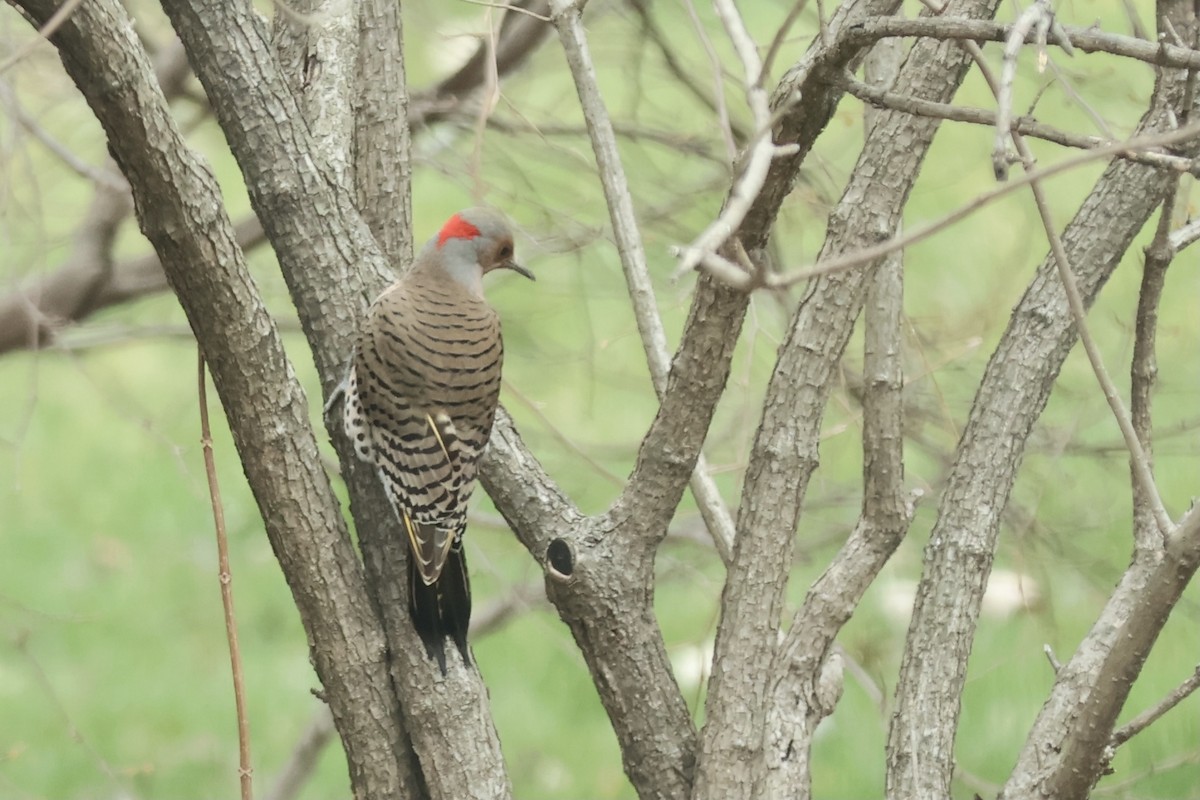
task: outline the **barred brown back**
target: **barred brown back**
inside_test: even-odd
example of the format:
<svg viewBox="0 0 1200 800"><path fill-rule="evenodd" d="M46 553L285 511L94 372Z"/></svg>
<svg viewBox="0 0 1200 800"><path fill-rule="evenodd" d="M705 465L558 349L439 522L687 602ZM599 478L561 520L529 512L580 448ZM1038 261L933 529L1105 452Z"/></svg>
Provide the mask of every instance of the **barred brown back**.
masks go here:
<svg viewBox="0 0 1200 800"><path fill-rule="evenodd" d="M498 316L492 308L457 282L418 266L377 300L361 332L349 380L345 410L345 427L354 440L360 457L377 467L386 491L409 536L416 577L428 588L438 581L453 551L460 551L469 500L476 481L478 461L488 441L499 396L503 351ZM465 651L465 629L460 647ZM461 580L466 583L465 564Z"/></svg>

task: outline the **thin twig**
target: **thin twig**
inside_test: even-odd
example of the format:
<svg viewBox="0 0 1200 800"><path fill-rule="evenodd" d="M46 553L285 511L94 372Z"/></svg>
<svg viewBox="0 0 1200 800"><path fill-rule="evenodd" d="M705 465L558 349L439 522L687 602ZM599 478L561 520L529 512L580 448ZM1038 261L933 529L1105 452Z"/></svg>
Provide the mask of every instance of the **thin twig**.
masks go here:
<svg viewBox="0 0 1200 800"><path fill-rule="evenodd" d="M937 102L885 90L860 81L847 71L833 79L834 83L867 104L911 114L992 127L997 126L997 114L993 110ZM1077 149L1092 149L1113 144L1114 139L1063 130L1041 122L1029 116L1021 116L1011 121L1010 128L1022 135ZM1163 169L1172 169L1193 174L1200 170L1200 165L1193 159L1165 152L1120 152L1116 156Z"/></svg>
<svg viewBox="0 0 1200 800"><path fill-rule="evenodd" d="M103 168L93 166L77 156L42 127L24 110L14 92L7 82L0 80L0 103L15 122L61 161L76 174L115 192L128 192L128 186L123 177Z"/></svg>
<svg viewBox="0 0 1200 800"><path fill-rule="evenodd" d="M1135 480L1143 493L1164 540L1173 530L1175 526L1164 507L1152 474L1148 456L1140 442L1129 415L1113 381L1106 370L1098 347L1086 323L1086 310L1060 238L1052 226L1047 202L1038 181L1032 181L1030 185L1051 242L1051 247L1064 287L1077 331L1094 372L1129 449ZM1027 151L1021 156L1031 158Z"/></svg>
<svg viewBox="0 0 1200 800"><path fill-rule="evenodd" d="M1100 159L1133 150L1143 150L1190 139L1200 134L1200 122L1173 131L1137 137L1090 150L1047 167L1030 171L1020 178L1012 180L984 193L938 220L882 243L786 273L767 275L759 282L751 275L727 261L721 262L707 258L701 261L701 266L717 277L735 287L748 291L759 287L778 288L787 286L815 277L861 266L894 251L924 240L1010 193L1026 186L1033 182L1063 173Z"/></svg>
<svg viewBox="0 0 1200 800"><path fill-rule="evenodd" d="M1115 417L1129 452L1136 491L1157 525L1164 545L1175 527L1163 504L1155 483L1149 458L1113 381L1104 364L1097 345L1086 322L1087 311L1081 296L1061 238L1054 223L1041 179L1034 168L1035 160L1022 135L1012 132L1012 141L1025 168L1029 186L1050 245L1077 332L1102 391ZM998 98L1003 89L1002 81L998 81L984 59L981 48L974 42L964 42L963 47L972 55L993 92Z"/></svg>
<svg viewBox="0 0 1200 800"><path fill-rule="evenodd" d="M898 37L932 38L933 39L1007 42L1013 25L991 21L958 17L922 17L909 19L900 17L876 17L844 30L833 42L833 52L842 47L863 47L881 38ZM1200 66L1200 50L1167 42L1151 42L1124 35L1109 33L1096 28L1053 26L1048 33L1045 43L1088 53L1102 52L1163 67L1185 68Z"/></svg>
<svg viewBox="0 0 1200 800"><path fill-rule="evenodd" d="M737 146L725 98L724 85L724 66L691 0L684 0L684 4L693 29L709 60L712 75L714 108L726 150L727 163L731 165L735 163L737 156Z"/></svg>
<svg viewBox="0 0 1200 800"><path fill-rule="evenodd" d="M595 154L627 286L656 394L660 397L665 393L670 369L670 357L651 282L626 176L621 162L611 121L601 96L583 28L580 9L576 5L559 1L555 10L554 20L575 84ZM706 460L702 452L697 459L690 485L698 507L721 556L727 561L731 552L735 529L732 518L712 478L708 475Z"/></svg>
<svg viewBox="0 0 1200 800"><path fill-rule="evenodd" d="M529 412L533 414L554 439L585 462L595 473L616 487L623 488L626 482L618 475L593 458L587 451L569 437L545 415L539 406L506 380L502 380L502 385L508 395L517 399Z"/></svg>
<svg viewBox="0 0 1200 800"><path fill-rule="evenodd" d="M1123 744L1136 735L1144 730L1193 693L1200 687L1200 664L1193 673L1170 692L1157 704L1139 715L1113 733L1111 740L1111 746L1115 748Z"/></svg>
<svg viewBox="0 0 1200 800"><path fill-rule="evenodd" d="M103 773L110 784L113 796L127 796L131 794L125 783L125 777L120 775L98 750L75 722L62 698L47 674L40 661L29 648L28 633L20 632L14 637L13 645L27 660L36 680L65 725L69 738L85 750L99 771Z"/></svg>
<svg viewBox="0 0 1200 800"><path fill-rule="evenodd" d="M1135 336L1130 368L1130 410L1133 429L1144 448L1147 461L1153 476L1153 444L1152 399L1157 375L1156 346L1159 307L1163 292L1167 270L1176 252L1170 247L1170 229L1180 181L1172 181L1164 197L1154 239L1146 249L1135 320ZM1134 537L1140 547L1151 547L1156 544L1155 529L1157 525L1147 506L1146 499L1134 474Z"/></svg>
<svg viewBox="0 0 1200 800"><path fill-rule="evenodd" d="M755 133L742 159L741 172L730 191L727 201L718 218L688 245L677 252L680 262L674 274L678 276L694 269L709 256L713 255L735 234L764 185L773 158L777 150L772 138L772 121L768 94L761 84L762 66L755 43L750 36L738 11L732 0L714 0L714 6L743 65L746 98L754 119Z"/></svg>
<svg viewBox="0 0 1200 800"><path fill-rule="evenodd" d="M539 14L529 9L518 6L513 4L488 2L484 0L462 0L470 4L482 6L489 9L499 9L524 14L540 21L547 22L552 21L549 16Z"/></svg>
<svg viewBox="0 0 1200 800"><path fill-rule="evenodd" d="M996 88L997 111L996 118L996 133L992 154L993 168L996 179L1001 181L1006 180L1008 174L1009 156L1007 145L1011 127L1010 122L1012 111L1012 95L1016 72L1017 58L1027 37L1034 28L1038 27L1049 11L1040 0L1036 1L1023 11L1012 28L1003 52L1003 63L999 84Z"/></svg>
<svg viewBox="0 0 1200 800"><path fill-rule="evenodd" d="M1146 30L1139 17L1135 6L1133 0L1122 0L1122 2L1134 36L1140 39L1146 40L1150 38Z"/></svg>
<svg viewBox="0 0 1200 800"><path fill-rule="evenodd" d="M1059 673L1062 667L1061 663L1058 659L1052 647L1049 643L1043 644L1043 652L1055 675Z"/></svg>
<svg viewBox="0 0 1200 800"><path fill-rule="evenodd" d="M715 87L718 96L710 95L698 79L693 75L693 71L682 63L676 53L672 37L657 24L649 11L649 0L627 0L641 19L640 31L657 46L667 69L699 102L727 122L736 143L746 139L746 132L722 110L724 102L722 84L718 83Z"/></svg>
<svg viewBox="0 0 1200 800"><path fill-rule="evenodd" d="M18 63L36 48L42 44L43 40L47 41L60 26L67 21L83 0L68 0L39 28L37 37L27 42L20 47L7 59L0 63L0 75Z"/></svg>
<svg viewBox="0 0 1200 800"><path fill-rule="evenodd" d="M498 32L492 21L492 4L482 4L487 7L484 24L487 31L480 36L484 54L483 66L482 97L476 114L474 144L471 163L471 175L474 180L474 192L477 197L483 197L486 187L482 176L483 136L487 126L487 122L497 106L500 98L500 77L496 57Z"/></svg>
<svg viewBox="0 0 1200 800"><path fill-rule="evenodd" d="M1200 218L1192 221L1171 233L1168 239L1171 249L1177 253L1182 250L1191 245L1200 239Z"/></svg>
<svg viewBox="0 0 1200 800"><path fill-rule="evenodd" d="M793 24L807 5L807 0L796 0L775 34L762 61L762 66L760 74L757 80L758 85L765 85L771 67Z"/></svg>
<svg viewBox="0 0 1200 800"><path fill-rule="evenodd" d="M214 520L218 553L220 589L230 656L236 711L239 746L239 780L242 800L252 800L253 795L249 729L241 655L238 640L225 521L216 471L209 420L206 391L206 369L203 354L198 353L198 386L202 449Z"/></svg>

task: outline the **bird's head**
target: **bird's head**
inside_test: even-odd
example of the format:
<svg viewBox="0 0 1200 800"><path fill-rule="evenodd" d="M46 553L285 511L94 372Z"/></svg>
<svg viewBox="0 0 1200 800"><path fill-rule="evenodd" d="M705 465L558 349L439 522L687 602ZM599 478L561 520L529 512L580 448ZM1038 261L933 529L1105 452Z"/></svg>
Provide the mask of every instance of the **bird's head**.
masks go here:
<svg viewBox="0 0 1200 800"><path fill-rule="evenodd" d="M427 247L440 257L436 259L451 276L476 292L481 293L481 276L496 269L510 269L532 280L534 276L530 271L516 262L512 230L506 218L498 212L485 208L474 208L458 212L448 220Z"/></svg>

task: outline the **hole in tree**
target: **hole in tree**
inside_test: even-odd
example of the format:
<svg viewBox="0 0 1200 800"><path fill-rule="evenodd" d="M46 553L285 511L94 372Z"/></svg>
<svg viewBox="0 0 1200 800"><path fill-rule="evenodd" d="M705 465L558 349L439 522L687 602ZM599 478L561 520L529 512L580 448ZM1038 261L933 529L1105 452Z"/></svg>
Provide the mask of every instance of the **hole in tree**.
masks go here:
<svg viewBox="0 0 1200 800"><path fill-rule="evenodd" d="M574 567L574 558L572 550L565 540L557 538L551 541L547 549L547 560L553 573L562 578L567 578L572 575Z"/></svg>

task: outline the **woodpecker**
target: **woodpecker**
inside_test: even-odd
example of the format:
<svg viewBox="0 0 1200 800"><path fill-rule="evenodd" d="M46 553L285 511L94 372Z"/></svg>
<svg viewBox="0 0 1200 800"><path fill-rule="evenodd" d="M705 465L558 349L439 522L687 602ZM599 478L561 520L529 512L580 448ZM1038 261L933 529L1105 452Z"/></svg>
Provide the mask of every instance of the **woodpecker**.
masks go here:
<svg viewBox="0 0 1200 800"><path fill-rule="evenodd" d="M512 231L505 217L489 208L474 208L454 214L420 252L409 270L374 301L358 334L344 388L344 427L360 459L374 466L409 542L409 611L427 652L445 673L444 639L451 637L468 665L467 635L471 606L470 587L463 545L468 502L476 482L478 462L488 442L500 393L503 348L499 317L483 296L482 277L493 270L510 269L532 280L533 274L516 262Z"/></svg>

